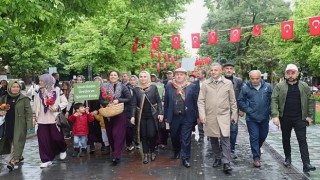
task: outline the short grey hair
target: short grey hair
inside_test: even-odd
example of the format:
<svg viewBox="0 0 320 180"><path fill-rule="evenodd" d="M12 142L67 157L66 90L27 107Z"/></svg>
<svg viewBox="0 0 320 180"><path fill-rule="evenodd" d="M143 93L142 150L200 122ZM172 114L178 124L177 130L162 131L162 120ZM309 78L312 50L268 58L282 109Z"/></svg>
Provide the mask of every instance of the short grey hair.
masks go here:
<svg viewBox="0 0 320 180"><path fill-rule="evenodd" d="M252 74L257 73L261 76L262 74L260 70L252 70L249 72L249 76L250 78Z"/></svg>
<svg viewBox="0 0 320 180"><path fill-rule="evenodd" d="M216 62L215 62L211 64L211 68L213 66L217 66L221 69L222 69L222 65L220 63Z"/></svg>

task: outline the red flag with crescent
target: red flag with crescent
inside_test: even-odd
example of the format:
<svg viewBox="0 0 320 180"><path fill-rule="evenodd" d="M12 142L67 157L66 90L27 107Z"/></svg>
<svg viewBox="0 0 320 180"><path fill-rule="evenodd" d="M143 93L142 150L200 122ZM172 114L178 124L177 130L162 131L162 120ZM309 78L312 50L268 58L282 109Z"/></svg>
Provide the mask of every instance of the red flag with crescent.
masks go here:
<svg viewBox="0 0 320 180"><path fill-rule="evenodd" d="M154 50L152 49L150 49L151 58L154 59L155 57Z"/></svg>
<svg viewBox="0 0 320 180"><path fill-rule="evenodd" d="M160 36L153 36L152 39L152 49L158 49L160 44Z"/></svg>
<svg viewBox="0 0 320 180"><path fill-rule="evenodd" d="M180 47L180 35L178 34L174 35L172 35L172 48L175 49L179 49Z"/></svg>
<svg viewBox="0 0 320 180"><path fill-rule="evenodd" d="M294 21L284 21L286 22L281 22L281 29L282 35L282 39L290 39L294 38L294 34L293 30L294 26Z"/></svg>
<svg viewBox="0 0 320 180"><path fill-rule="evenodd" d="M171 63L174 64L175 63L174 59L174 55L172 53L171 56Z"/></svg>
<svg viewBox="0 0 320 180"><path fill-rule="evenodd" d="M261 27L263 26L259 25L254 25L253 28L253 35L256 36L260 36L261 34Z"/></svg>
<svg viewBox="0 0 320 180"><path fill-rule="evenodd" d="M208 32L208 44L217 44L218 40L217 32L218 33L217 31L210 31L212 32Z"/></svg>
<svg viewBox="0 0 320 180"><path fill-rule="evenodd" d="M163 68L166 70L168 67L167 68L167 63L165 61L163 64Z"/></svg>
<svg viewBox="0 0 320 180"><path fill-rule="evenodd" d="M169 61L168 52L164 52L165 60L165 62L168 62Z"/></svg>
<svg viewBox="0 0 320 180"><path fill-rule="evenodd" d="M230 42L232 43L236 43L240 42L241 36L241 27L239 28L234 28L230 29Z"/></svg>
<svg viewBox="0 0 320 180"><path fill-rule="evenodd" d="M310 36L319 36L320 34L320 16L317 16L313 17L309 18Z"/></svg>
<svg viewBox="0 0 320 180"><path fill-rule="evenodd" d="M157 72L160 72L161 71L160 64L158 61L156 65L157 69Z"/></svg>
<svg viewBox="0 0 320 180"><path fill-rule="evenodd" d="M192 48L200 48L200 33L193 33L191 34L192 42Z"/></svg>
<svg viewBox="0 0 320 180"><path fill-rule="evenodd" d="M176 68L180 68L181 67L180 62L176 62Z"/></svg>
<svg viewBox="0 0 320 180"><path fill-rule="evenodd" d="M132 52L135 53L137 52L137 44L133 44L132 47Z"/></svg>
<svg viewBox="0 0 320 180"><path fill-rule="evenodd" d="M160 50L158 50L158 60L162 60L162 54Z"/></svg>

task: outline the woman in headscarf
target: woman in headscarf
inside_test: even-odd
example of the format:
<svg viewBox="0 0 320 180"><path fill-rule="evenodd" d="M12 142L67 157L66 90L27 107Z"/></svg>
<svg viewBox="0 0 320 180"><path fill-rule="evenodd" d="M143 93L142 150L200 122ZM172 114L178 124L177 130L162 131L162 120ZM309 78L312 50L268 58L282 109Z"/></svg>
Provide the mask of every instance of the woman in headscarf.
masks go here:
<svg viewBox="0 0 320 180"><path fill-rule="evenodd" d="M54 87L55 79L49 74L44 74L39 77L39 84L40 88L39 93L35 96L34 105L37 122L38 126L37 135L38 139L39 147L40 158L42 162L40 166L41 168L45 168L51 165L53 160L56 155L60 154L60 159L65 159L66 155L66 151L67 147L64 138L62 130L57 126L56 122L56 118L59 113L62 109L66 108L68 102L65 96L59 87Z"/></svg>
<svg viewBox="0 0 320 180"><path fill-rule="evenodd" d="M132 110L131 123L136 123L137 121L138 141L141 139L144 156L143 159L143 163L146 164L149 162L149 158L153 162L156 158L155 150L156 142L158 135L158 130L159 122L163 122L163 109L161 99L156 86L151 84L151 79L150 74L146 71L141 71L139 75L139 83L138 87L134 88L133 92L132 105ZM137 118L137 120L134 119Z"/></svg>
<svg viewBox="0 0 320 180"><path fill-rule="evenodd" d="M126 130L127 115L126 113L130 104L131 97L129 89L119 81L119 72L114 70L112 70L109 74L109 81L106 85L106 91L111 92L112 96L113 94L113 99L112 104L115 105L120 103L124 103L125 107L124 106L124 111L120 114L110 118L104 118L105 120L105 124L107 133L109 140L110 145L113 153L112 156L112 164L116 166L119 162L121 157L122 151L124 147ZM100 102L103 107L107 106L108 104L100 95Z"/></svg>
<svg viewBox="0 0 320 180"><path fill-rule="evenodd" d="M127 114L128 119L127 123L126 138L126 146L127 146L126 150L131 151L134 149L134 148L136 144L137 149L139 148L139 144L137 143L136 126L133 124L132 124L130 120L131 116L131 102L128 109L130 109L129 110ZM137 85L138 81L138 77L135 75L131 75L129 79L129 83L127 86L129 89L131 96L133 95L133 90Z"/></svg>
<svg viewBox="0 0 320 180"><path fill-rule="evenodd" d="M92 155L95 151L94 143L101 143L101 151L106 153L110 153L110 149L108 139L105 139L105 135L104 138L104 142L102 138L102 133L100 124L98 120L96 118L95 121L91 122L89 122L89 128L88 143L87 143L90 147L90 152ZM89 110L91 113L92 111L94 115L98 115L98 111L100 108L100 101L98 100L89 100L88 103ZM103 83L103 79L99 76L97 76L93 78L94 82L98 82L100 86L100 90L106 85Z"/></svg>
<svg viewBox="0 0 320 180"><path fill-rule="evenodd" d="M13 170L15 165L20 162L24 160L22 155L26 140L27 130L31 130L33 126L32 119L32 111L29 98L22 94L21 93L21 85L16 81L10 81L7 90L7 95L2 96L0 100L0 104L9 104L10 106L9 110L1 110L0 113L1 118L4 118L5 122L1 125L4 131L0 135L0 155L5 154L10 154L8 163L7 164L7 168L11 171Z"/></svg>

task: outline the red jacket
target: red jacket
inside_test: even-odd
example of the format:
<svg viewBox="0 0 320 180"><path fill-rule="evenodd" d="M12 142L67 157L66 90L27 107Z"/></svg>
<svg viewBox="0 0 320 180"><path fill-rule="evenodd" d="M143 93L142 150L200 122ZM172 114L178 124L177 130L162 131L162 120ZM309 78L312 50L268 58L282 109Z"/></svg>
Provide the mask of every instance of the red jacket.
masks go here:
<svg viewBox="0 0 320 180"><path fill-rule="evenodd" d="M94 121L94 117L90 112L89 114L85 113L80 116L74 116L74 112L68 119L69 121L73 123L73 127L72 134L78 136L88 135L89 133L89 129L88 122L90 122Z"/></svg>

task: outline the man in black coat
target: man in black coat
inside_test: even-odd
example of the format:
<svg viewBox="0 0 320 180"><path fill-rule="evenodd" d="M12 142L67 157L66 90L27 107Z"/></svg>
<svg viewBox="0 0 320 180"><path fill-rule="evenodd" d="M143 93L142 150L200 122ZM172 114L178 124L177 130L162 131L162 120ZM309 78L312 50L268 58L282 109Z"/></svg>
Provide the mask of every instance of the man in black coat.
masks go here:
<svg viewBox="0 0 320 180"><path fill-rule="evenodd" d="M192 130L194 126L195 122L198 117L197 96L195 89L195 85L187 81L187 71L182 68L178 68L175 72L175 79L169 82L165 87L164 115L164 119L170 124L170 129L171 139L174 150L174 159L180 159L180 150L181 154L182 164L187 168L191 167L189 160L190 159L191 143L191 138Z"/></svg>
<svg viewBox="0 0 320 180"><path fill-rule="evenodd" d="M197 79L199 80L194 81L195 87L197 95L197 100L199 95L200 89L200 88L202 84L206 79L206 71L204 69L200 69L197 73ZM203 123L201 123L198 121L197 123L198 127L199 137L198 142L203 142L204 138L204 130Z"/></svg>
<svg viewBox="0 0 320 180"><path fill-rule="evenodd" d="M234 75L234 64L232 63L227 63L223 65L223 69L225 78L228 79L232 81L236 99L238 99L243 83L241 79L235 76ZM235 152L235 147L238 131L238 123L234 124L235 123L231 123L230 132L230 141L231 155L234 160L235 158L236 160L237 156ZM238 110L238 114L242 117L244 113ZM238 105L238 102L237 103Z"/></svg>

